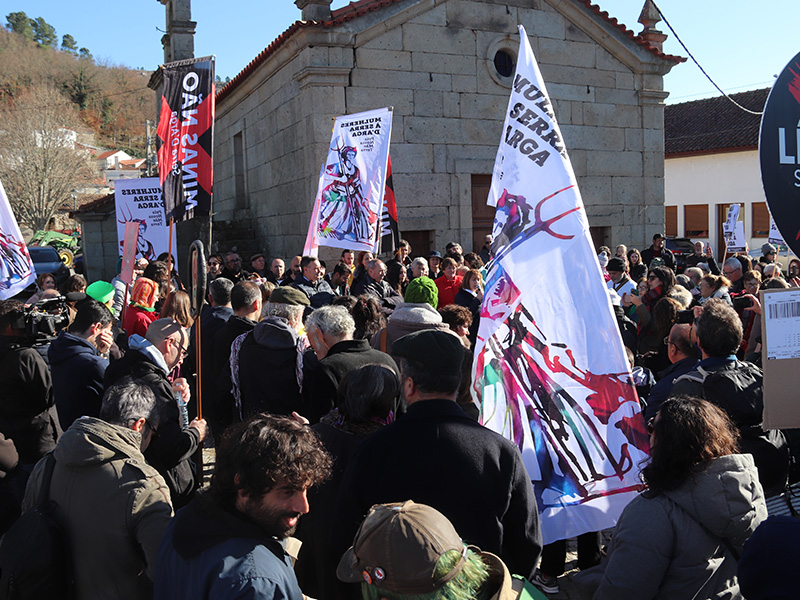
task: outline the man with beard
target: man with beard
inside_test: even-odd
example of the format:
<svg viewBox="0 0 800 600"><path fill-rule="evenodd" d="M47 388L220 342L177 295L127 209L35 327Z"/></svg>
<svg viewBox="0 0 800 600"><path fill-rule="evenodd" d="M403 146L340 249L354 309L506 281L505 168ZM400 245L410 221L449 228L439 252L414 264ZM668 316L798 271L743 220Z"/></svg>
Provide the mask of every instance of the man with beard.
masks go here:
<svg viewBox="0 0 800 600"><path fill-rule="evenodd" d="M165 533L156 561L155 599L281 598L285 600L303 600L294 572L291 558L285 551L285 539L294 532L300 517L308 512L307 490L323 481L330 475L332 460L311 428L291 418L261 414L229 428L216 452L216 467L209 489L201 493L175 517Z"/></svg>

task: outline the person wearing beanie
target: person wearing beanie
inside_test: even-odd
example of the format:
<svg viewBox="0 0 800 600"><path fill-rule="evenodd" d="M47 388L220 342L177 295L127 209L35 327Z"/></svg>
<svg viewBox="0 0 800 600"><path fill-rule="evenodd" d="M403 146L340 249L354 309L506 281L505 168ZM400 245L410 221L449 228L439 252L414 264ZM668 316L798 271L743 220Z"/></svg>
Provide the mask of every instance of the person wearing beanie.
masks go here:
<svg viewBox="0 0 800 600"><path fill-rule="evenodd" d="M627 273L627 266L624 259L617 257L609 258L606 269L610 279L606 283L608 288L613 290L621 297L625 294L631 294L636 289L636 285L630 278Z"/></svg>
<svg viewBox="0 0 800 600"><path fill-rule="evenodd" d="M434 307L430 300L436 301L436 296L429 296L425 299L411 295L416 300L400 303L387 321L387 325L372 336L369 343L374 348L388 354L399 364L399 357L395 356L392 351L393 345L396 340L408 334L426 329L434 329L448 332L449 326L442 319L441 315ZM419 278L426 279L432 283L428 278ZM412 284L418 281L414 280Z"/></svg>
<svg viewBox="0 0 800 600"><path fill-rule="evenodd" d="M761 246L762 255L759 259L759 262L763 264L770 264L776 262L777 250L775 246L768 242Z"/></svg>
<svg viewBox="0 0 800 600"><path fill-rule="evenodd" d="M362 596L365 600L403 600L408 597L417 600L437 600L443 598L459 598L463 600L517 600L524 592L527 598L539 597L538 592L521 576L512 576L507 567L498 556L465 544L449 520L440 512L429 506L409 500L401 503L385 504L373 506L358 531L351 547L342 557L337 568L337 577L343 582L361 584Z"/></svg>
<svg viewBox="0 0 800 600"><path fill-rule="evenodd" d="M406 289L404 297L404 302L417 304L422 303L427 303L435 309L438 305L438 289L434 281L430 278L426 276L422 276L416 278L411 281Z"/></svg>
<svg viewBox="0 0 800 600"><path fill-rule="evenodd" d="M150 324L159 317L154 308L158 298L159 285L154 281L144 277L139 277L134 284L130 296L130 304L126 310L123 323L123 329L127 332L128 336L137 335L144 337Z"/></svg>
<svg viewBox="0 0 800 600"><path fill-rule="evenodd" d="M111 283L98 280L89 285L86 290L86 295L106 306L112 313L114 316L113 304L115 293L115 288Z"/></svg>

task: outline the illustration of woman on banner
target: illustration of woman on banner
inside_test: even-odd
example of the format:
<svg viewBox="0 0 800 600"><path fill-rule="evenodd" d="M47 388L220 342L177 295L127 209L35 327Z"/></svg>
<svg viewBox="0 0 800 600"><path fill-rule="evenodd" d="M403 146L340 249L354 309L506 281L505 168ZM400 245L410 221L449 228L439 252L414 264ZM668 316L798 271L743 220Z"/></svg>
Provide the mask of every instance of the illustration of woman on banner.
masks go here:
<svg viewBox="0 0 800 600"><path fill-rule="evenodd" d="M335 179L322 190L323 200L319 223L319 235L323 237L332 237L338 240L347 239L357 241L371 240L368 202L363 193L360 171L354 161L358 149L351 146L344 146L336 149L339 158L338 162L326 166L325 174Z"/></svg>
<svg viewBox="0 0 800 600"><path fill-rule="evenodd" d="M137 242L136 258L145 258L148 262L156 260L157 255L154 248L153 244L143 236L147 229L147 222L143 219L134 219L129 209L126 217L123 210L123 220L117 222L124 224L128 222L137 222L139 226ZM124 240L119 242L120 250L121 255L124 244Z"/></svg>

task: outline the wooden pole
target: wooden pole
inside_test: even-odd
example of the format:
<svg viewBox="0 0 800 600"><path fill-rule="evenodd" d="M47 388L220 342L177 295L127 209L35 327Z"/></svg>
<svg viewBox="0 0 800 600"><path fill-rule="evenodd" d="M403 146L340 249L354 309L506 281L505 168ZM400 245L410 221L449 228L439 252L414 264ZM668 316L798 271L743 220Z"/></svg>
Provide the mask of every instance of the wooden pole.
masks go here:
<svg viewBox="0 0 800 600"><path fill-rule="evenodd" d="M172 260L173 236L173 228L174 222L172 217L170 217L169 224L168 249L168 258L167 262L169 268L170 261ZM172 268L170 268L167 289L167 296L172 290Z"/></svg>
<svg viewBox="0 0 800 600"><path fill-rule="evenodd" d="M202 379L201 356L202 347L201 344L201 328L202 302L195 322L196 326L195 334L196 352L196 374L197 410L197 418L202 420Z"/></svg>

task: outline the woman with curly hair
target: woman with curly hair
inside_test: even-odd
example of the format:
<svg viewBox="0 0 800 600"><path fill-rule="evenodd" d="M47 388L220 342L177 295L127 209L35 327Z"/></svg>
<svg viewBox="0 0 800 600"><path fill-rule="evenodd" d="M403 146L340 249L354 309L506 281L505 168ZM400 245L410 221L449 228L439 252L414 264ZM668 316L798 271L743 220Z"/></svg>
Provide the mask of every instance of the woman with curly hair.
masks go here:
<svg viewBox="0 0 800 600"><path fill-rule="evenodd" d="M647 279L648 290L644 295L638 296L627 293L622 301L627 308L632 305L636 307L635 312L639 341L639 354L645 354L649 352L657 352L664 336L659 337L659 333L652 319L652 312L659 300L665 297L670 290L676 285L676 279L673 270L667 267L655 267L649 270Z"/></svg>
<svg viewBox="0 0 800 600"><path fill-rule="evenodd" d="M637 600L687 598L741 598L737 578L737 563L744 543L767 514L764 497L752 455L738 453L738 432L725 413L714 404L689 396L680 396L666 400L648 426L652 455L640 474L647 489L625 508L620 518L610 544L607 563L594 569L595 581L600 584L594 595L595 600ZM578 575L578 586L591 585L592 573Z"/></svg>

